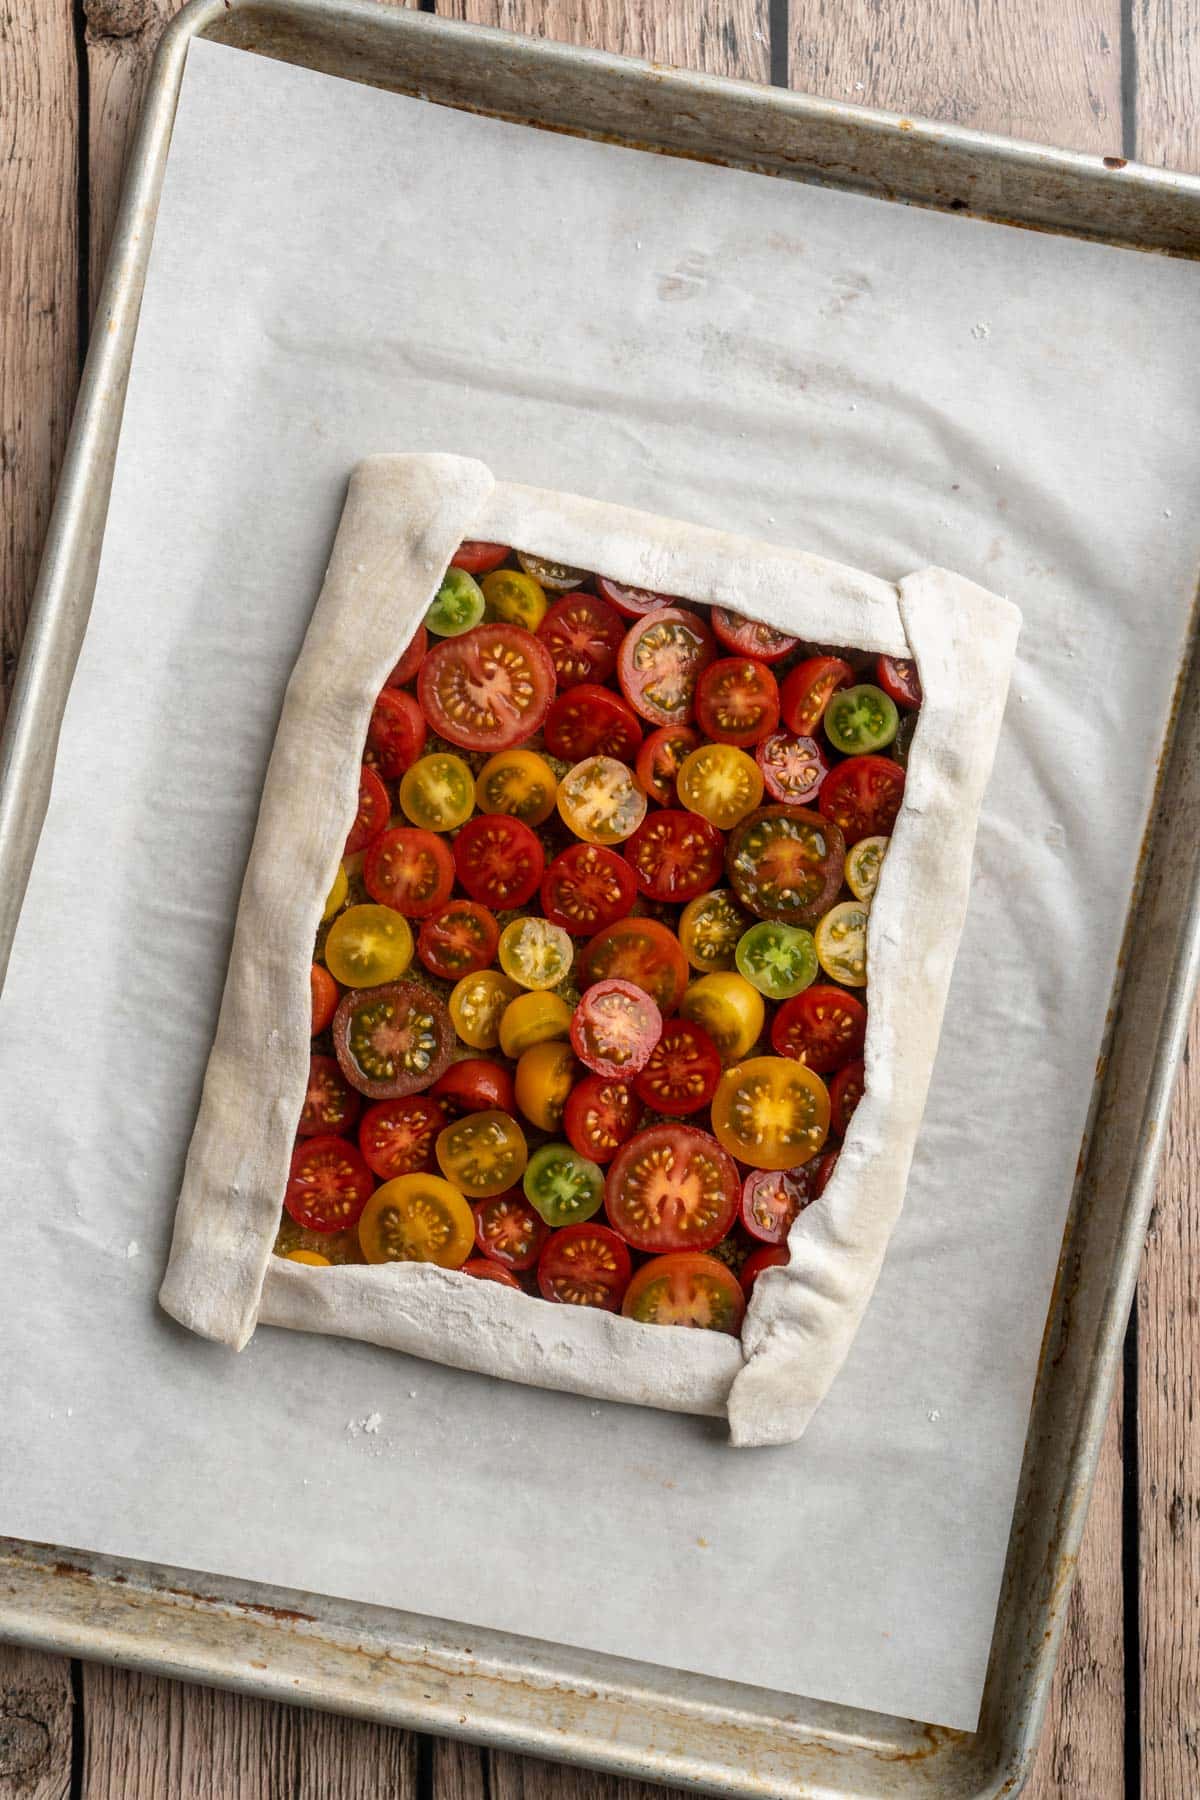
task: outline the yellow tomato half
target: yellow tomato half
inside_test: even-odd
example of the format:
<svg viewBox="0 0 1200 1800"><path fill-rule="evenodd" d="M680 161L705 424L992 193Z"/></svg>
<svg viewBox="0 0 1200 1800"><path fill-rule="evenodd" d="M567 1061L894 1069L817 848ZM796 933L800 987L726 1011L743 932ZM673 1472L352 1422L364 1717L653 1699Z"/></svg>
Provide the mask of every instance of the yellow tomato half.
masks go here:
<svg viewBox="0 0 1200 1800"><path fill-rule="evenodd" d="M560 784L557 793L558 810L564 822L576 836L588 842L609 845L623 841L632 835L645 818L648 801L629 768L614 758L595 755L574 765Z"/></svg>
<svg viewBox="0 0 1200 1800"><path fill-rule="evenodd" d="M769 1170L787 1170L806 1163L821 1150L827 1138L830 1116L829 1093L822 1079L806 1066L791 1058L762 1055L725 1069L712 1102L712 1125L719 1144L733 1156L752 1167Z"/></svg>
<svg viewBox="0 0 1200 1800"><path fill-rule="evenodd" d="M413 935L407 919L390 907L372 904L351 906L334 920L326 939L324 955L329 972L344 986L357 987L375 986L398 979L410 966L414 949Z"/></svg>
<svg viewBox="0 0 1200 1800"><path fill-rule="evenodd" d="M529 1047L519 1057L515 1074L515 1095L518 1106L529 1122L540 1130L553 1133L559 1130L566 1101L576 1078L578 1068L569 1044L561 1040L547 1040Z"/></svg>
<svg viewBox="0 0 1200 1800"><path fill-rule="evenodd" d="M877 835L860 839L848 852L845 861L845 879L856 899L868 903L874 896L890 841L889 836Z"/></svg>
<svg viewBox="0 0 1200 1800"><path fill-rule="evenodd" d="M414 825L435 832L450 832L465 823L475 808L475 782L470 766L458 754L438 752L421 757L405 772L399 786L399 800L402 811Z"/></svg>
<svg viewBox="0 0 1200 1800"><path fill-rule="evenodd" d="M755 759L744 750L725 743L710 743L699 746L685 757L676 776L677 794L682 805L723 830L730 830L759 806L764 790L763 776Z"/></svg>
<svg viewBox="0 0 1200 1800"><path fill-rule="evenodd" d="M542 990L556 987L570 974L574 955L574 947L569 932L543 918L531 915L511 921L501 933L498 949L499 960L504 973L527 989Z"/></svg>
<svg viewBox="0 0 1200 1800"><path fill-rule="evenodd" d="M476 780L476 803L481 811L490 814L509 814L534 827L544 822L554 810L558 781L551 766L542 756L528 749L515 748L498 753L485 763Z"/></svg>
<svg viewBox="0 0 1200 1800"><path fill-rule="evenodd" d="M485 619L521 626L534 633L546 615L548 604L543 587L528 573L506 569L497 569L483 576L480 583L486 604Z"/></svg>
<svg viewBox="0 0 1200 1800"><path fill-rule="evenodd" d="M866 903L855 900L838 903L822 918L816 928L814 938L818 959L825 972L835 981L845 986L861 988L867 986L867 933L869 908Z"/></svg>
<svg viewBox="0 0 1200 1800"><path fill-rule="evenodd" d="M465 1114L439 1132L435 1147L438 1163L448 1181L472 1199L483 1199L505 1192L522 1178L528 1159L527 1143L520 1126L509 1114L498 1109Z"/></svg>
<svg viewBox="0 0 1200 1800"><path fill-rule="evenodd" d="M327 1267L332 1266L329 1258L317 1252L301 1249L296 1249L286 1253L286 1260L309 1266L320 1267Z"/></svg>
<svg viewBox="0 0 1200 1800"><path fill-rule="evenodd" d="M520 994L507 1005L499 1024L499 1042L504 1056L516 1059L533 1046L544 1042L566 1039L570 1030L571 1010L564 999L556 993L542 991Z"/></svg>
<svg viewBox="0 0 1200 1800"><path fill-rule="evenodd" d="M446 1180L427 1173L402 1175L378 1187L369 1199L359 1221L358 1232L363 1253L369 1263L397 1261L432 1262L447 1268L460 1267L474 1247L474 1217L463 1195Z"/></svg>
<svg viewBox="0 0 1200 1800"><path fill-rule="evenodd" d="M326 900L322 915L322 922L328 922L339 911L346 899L348 891L348 877L345 865L340 863L333 883Z"/></svg>
<svg viewBox="0 0 1200 1800"><path fill-rule="evenodd" d="M689 964L703 974L734 969L736 945L751 922L730 889L715 889L689 902L684 908L680 919L679 939Z"/></svg>
<svg viewBox="0 0 1200 1800"><path fill-rule="evenodd" d="M494 970L485 970L463 977L452 990L448 1004L451 1019L460 1038L470 1047L482 1050L493 1049L500 1041L500 1023L506 1008L521 990L509 977Z"/></svg>
<svg viewBox="0 0 1200 1800"><path fill-rule="evenodd" d="M725 1064L735 1062L749 1053L762 1033L765 1017L765 1007L762 995L740 974L732 971L722 971L703 976L687 988L680 1006L682 1016L694 1020L708 1032Z"/></svg>

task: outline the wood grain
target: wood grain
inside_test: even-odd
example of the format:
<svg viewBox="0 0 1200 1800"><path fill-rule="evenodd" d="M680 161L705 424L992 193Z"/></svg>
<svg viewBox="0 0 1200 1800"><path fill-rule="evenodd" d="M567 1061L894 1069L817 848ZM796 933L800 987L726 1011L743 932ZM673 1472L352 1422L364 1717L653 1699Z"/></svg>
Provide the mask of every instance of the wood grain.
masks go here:
<svg viewBox="0 0 1200 1800"><path fill-rule="evenodd" d="M1134 60L1133 82L1136 111L1136 155L1141 161L1194 173L1200 172L1200 9L1195 0L1131 0Z"/></svg>
<svg viewBox="0 0 1200 1800"><path fill-rule="evenodd" d="M52 1657L0 1644L0 1795L6 1800L65 1800L71 1789L73 1706L69 1664L65 1658Z"/></svg>
<svg viewBox="0 0 1200 1800"><path fill-rule="evenodd" d="M770 77L768 0L644 0L643 4L627 4L620 0L442 0L436 10L443 16L646 58L666 64L767 82Z"/></svg>

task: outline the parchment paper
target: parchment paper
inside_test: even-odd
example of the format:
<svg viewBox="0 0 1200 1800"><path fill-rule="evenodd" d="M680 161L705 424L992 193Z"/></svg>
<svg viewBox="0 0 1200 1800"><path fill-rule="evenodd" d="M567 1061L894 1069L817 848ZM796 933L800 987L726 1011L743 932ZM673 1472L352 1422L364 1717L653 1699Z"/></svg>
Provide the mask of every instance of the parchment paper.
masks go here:
<svg viewBox="0 0 1200 1800"><path fill-rule="evenodd" d="M1200 334L1196 267L503 126L200 43L190 56L142 318L95 610L67 711L51 806L0 1011L1 1183L6 1209L0 1530L19 1535L349 1596L962 1727L975 1722L1039 1342L1198 549L1191 519ZM475 453L506 478L593 495L827 554L887 577L939 562L1017 600L1025 615L1018 672L979 843L974 894L906 1209L849 1365L799 1446L734 1454L717 1425L506 1385L355 1345L263 1329L241 1358L177 1330L153 1304L222 985L236 901L282 690L319 585L349 466L364 453L401 449Z"/></svg>

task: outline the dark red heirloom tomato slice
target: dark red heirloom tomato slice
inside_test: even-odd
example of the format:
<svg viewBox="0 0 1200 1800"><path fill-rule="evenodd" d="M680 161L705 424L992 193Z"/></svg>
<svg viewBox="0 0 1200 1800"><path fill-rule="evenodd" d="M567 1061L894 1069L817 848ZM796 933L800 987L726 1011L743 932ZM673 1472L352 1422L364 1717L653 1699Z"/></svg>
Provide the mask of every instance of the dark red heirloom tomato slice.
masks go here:
<svg viewBox="0 0 1200 1800"><path fill-rule="evenodd" d="M601 597L627 618L637 618L676 604L675 597L654 591L622 585L602 576L595 576L596 589Z"/></svg>
<svg viewBox="0 0 1200 1800"><path fill-rule="evenodd" d="M454 745L475 751L498 751L516 744L541 728L555 691L554 665L544 644L525 628L500 622L486 622L459 636L445 639L428 652L418 674L418 693L421 706L431 727Z"/></svg>
<svg viewBox="0 0 1200 1800"><path fill-rule="evenodd" d="M654 901L684 903L716 886L720 882L724 857L724 839L719 829L704 817L681 809L660 809L650 814L621 848L632 869L640 892Z"/></svg>
<svg viewBox="0 0 1200 1800"><path fill-rule="evenodd" d="M608 1227L588 1221L567 1226L553 1232L542 1250L538 1265L538 1285L545 1300L593 1307L614 1312L618 1310L633 1270L629 1252L621 1238Z"/></svg>
<svg viewBox="0 0 1200 1800"><path fill-rule="evenodd" d="M743 1290L748 1300L759 1275L768 1267L785 1265L789 1260L789 1252L786 1246L774 1246L764 1245L747 1257L740 1270L740 1279Z"/></svg>
<svg viewBox="0 0 1200 1800"><path fill-rule="evenodd" d="M284 1200L285 1209L299 1225L315 1232L335 1232L355 1226L375 1185L370 1171L356 1146L339 1136L314 1136L299 1143L292 1156Z"/></svg>
<svg viewBox="0 0 1200 1800"><path fill-rule="evenodd" d="M689 977L687 960L677 937L668 927L654 919L630 916L619 920L599 932L585 947L580 962L580 980L586 984L612 978L631 982L649 994L664 1015L675 1010L682 999Z"/></svg>
<svg viewBox="0 0 1200 1800"><path fill-rule="evenodd" d="M573 763L598 754L631 764L642 741L641 726L629 703L607 688L589 683L579 683L558 697L547 714L544 727L544 742L549 753Z"/></svg>
<svg viewBox="0 0 1200 1800"><path fill-rule="evenodd" d="M480 1279L496 1283L519 1292L523 1291L520 1283L511 1273L496 1262L484 1257L470 1259L462 1265L460 1272Z"/></svg>
<svg viewBox="0 0 1200 1800"><path fill-rule="evenodd" d="M801 1061L816 1073L823 1076L834 1072L860 1056L865 1042L867 1010L856 996L832 985L816 984L785 1002L774 1016L771 1026L771 1043L777 1054Z"/></svg>
<svg viewBox="0 0 1200 1800"><path fill-rule="evenodd" d="M417 941L417 955L431 973L443 979L456 981L466 975L489 967L495 958L499 937L499 925L488 908L474 901L451 899L438 911L422 921Z"/></svg>
<svg viewBox="0 0 1200 1800"><path fill-rule="evenodd" d="M814 1164L814 1199L821 1196L832 1178L840 1152L836 1149L824 1151Z"/></svg>
<svg viewBox="0 0 1200 1800"><path fill-rule="evenodd" d="M763 662L774 662L786 656L797 647L799 640L783 633L763 622L751 619L718 606L713 608L711 616L712 626L720 642L736 655L754 658Z"/></svg>
<svg viewBox="0 0 1200 1800"><path fill-rule="evenodd" d="M737 1276L716 1257L700 1253L682 1252L654 1258L640 1268L631 1281L622 1304L623 1315L639 1322L710 1329L738 1335L745 1312L745 1297Z"/></svg>
<svg viewBox="0 0 1200 1800"><path fill-rule="evenodd" d="M722 1070L720 1054L708 1033L697 1022L677 1018L666 1020L659 1040L645 1066L635 1079L636 1096L651 1110L674 1116L688 1115L707 1105L714 1095Z"/></svg>
<svg viewBox="0 0 1200 1800"><path fill-rule="evenodd" d="M513 1077L503 1064L484 1057L469 1057L451 1064L430 1090L431 1097L439 1103L448 1123L468 1112L497 1111L512 1114L515 1110L515 1095Z"/></svg>
<svg viewBox="0 0 1200 1800"><path fill-rule="evenodd" d="M564 690L581 683L596 684L605 682L614 672L625 628L619 615L603 600L592 594L576 591L559 600L549 609L537 630L537 635L549 652L554 666L559 689Z"/></svg>
<svg viewBox="0 0 1200 1800"><path fill-rule="evenodd" d="M437 1136L447 1122L445 1112L433 1097L422 1094L379 1102L367 1109L359 1124L358 1139L365 1161L376 1176L385 1181L410 1173L433 1172L436 1167L434 1148Z"/></svg>
<svg viewBox="0 0 1200 1800"><path fill-rule="evenodd" d="M855 1061L847 1064L835 1074L829 1084L829 1091L831 1112L830 1123L831 1131L844 1138L854 1112L865 1091L865 1071L863 1061Z"/></svg>
<svg viewBox="0 0 1200 1800"><path fill-rule="evenodd" d="M428 636L425 626L421 624L417 628L411 641L389 676L386 686L393 688L401 687L414 678L417 673L427 648Z"/></svg>
<svg viewBox="0 0 1200 1800"><path fill-rule="evenodd" d="M486 1256L509 1269L524 1270L532 1268L537 1262L549 1229L524 1196L521 1188L513 1188L500 1195L475 1203L473 1209L476 1243Z"/></svg>
<svg viewBox="0 0 1200 1800"><path fill-rule="evenodd" d="M610 1223L633 1248L651 1253L711 1249L727 1234L737 1214L741 1185L734 1160L711 1136L690 1126L672 1123L647 1127L619 1151L606 1176L605 1205Z"/></svg>
<svg viewBox="0 0 1200 1800"><path fill-rule="evenodd" d="M786 1171L753 1170L743 1181L740 1208L741 1221L746 1230L760 1242L775 1245L785 1244L793 1219L815 1198L815 1166L809 1165Z"/></svg>
<svg viewBox="0 0 1200 1800"><path fill-rule="evenodd" d="M530 827L514 816L503 814L474 816L461 828L454 842L453 863L460 884L473 899L501 910L526 906L538 888L544 872L544 855L540 842Z"/></svg>
<svg viewBox="0 0 1200 1800"><path fill-rule="evenodd" d="M452 560L452 566L460 568L473 575L487 573L501 565L512 554L510 546L475 540L464 540L458 547Z"/></svg>
<svg viewBox="0 0 1200 1800"><path fill-rule="evenodd" d="M840 830L817 812L778 804L753 812L730 833L726 854L726 867L737 897L748 910L761 917L804 927L813 926L835 901L842 885L846 844Z"/></svg>
<svg viewBox="0 0 1200 1800"><path fill-rule="evenodd" d="M446 1007L432 991L414 982L400 981L380 986L348 991L340 1003L333 1022L334 1049L342 1071L352 1086L372 1099L398 1098L429 1088L445 1070L455 1036Z"/></svg>
<svg viewBox="0 0 1200 1800"><path fill-rule="evenodd" d="M819 743L811 737L798 736L780 728L756 746L755 755L767 792L775 801L804 806L815 798L829 769L829 761Z"/></svg>
<svg viewBox="0 0 1200 1800"><path fill-rule="evenodd" d="M570 846L551 861L541 882L541 909L547 920L574 935L591 935L629 914L636 897L636 882L631 867L625 858L602 846L581 842Z"/></svg>
<svg viewBox="0 0 1200 1800"><path fill-rule="evenodd" d="M696 714L699 727L711 739L741 747L753 746L771 734L778 724L780 705L779 689L774 674L764 663L745 656L716 660L701 672L696 689Z"/></svg>
<svg viewBox="0 0 1200 1800"><path fill-rule="evenodd" d="M593 1072L613 1078L628 1078L643 1068L662 1030L662 1016L656 1004L644 990L625 980L607 979L588 987L571 1017L570 1042L577 1056Z"/></svg>
<svg viewBox="0 0 1200 1800"><path fill-rule="evenodd" d="M687 724L694 710L696 684L702 670L715 658L715 642L709 626L701 617L682 608L665 608L636 621L625 634L618 660L618 681L627 700L640 715L658 726Z"/></svg>
<svg viewBox="0 0 1200 1800"><path fill-rule="evenodd" d="M449 898L453 885L455 864L448 845L442 837L421 828L400 827L386 831L367 850L363 867L364 884L371 898L379 904L388 906L410 918L425 918L442 907Z"/></svg>
<svg viewBox="0 0 1200 1800"><path fill-rule="evenodd" d="M311 967L312 1036L326 1029L332 1019L340 996L340 990L334 978L322 964L313 963Z"/></svg>
<svg viewBox="0 0 1200 1800"><path fill-rule="evenodd" d="M608 1163L633 1134L641 1117L642 1108L633 1088L628 1082L590 1073L572 1087L566 1103L563 1116L563 1129L570 1144L581 1156L599 1164Z"/></svg>
<svg viewBox="0 0 1200 1800"><path fill-rule="evenodd" d="M358 1116L361 1105L360 1096L345 1082L335 1057L314 1054L311 1059L306 1096L297 1128L297 1136L309 1136L344 1133L352 1128Z"/></svg>
<svg viewBox="0 0 1200 1800"><path fill-rule="evenodd" d="M677 800L676 775L685 757L701 743L700 734L687 725L659 727L644 739L636 757L635 771L638 781L650 799L662 806L674 806Z"/></svg>
<svg viewBox="0 0 1200 1800"><path fill-rule="evenodd" d="M878 684L898 706L911 710L919 708L924 697L919 674L914 662L908 659L898 659L880 654L876 662L876 679Z"/></svg>
<svg viewBox="0 0 1200 1800"><path fill-rule="evenodd" d="M848 662L836 656L822 655L809 658L796 665L783 680L780 696L782 717L789 731L798 736L812 736L820 723L832 692L854 681L854 670Z"/></svg>
<svg viewBox="0 0 1200 1800"><path fill-rule="evenodd" d="M366 757L386 779L395 779L402 775L422 753L428 729L421 708L413 696L386 686L376 701L367 730Z"/></svg>
<svg viewBox="0 0 1200 1800"><path fill-rule="evenodd" d="M849 847L865 836L891 835L903 800L906 772L895 762L883 756L868 754L849 757L832 770L823 783L818 799L818 808L821 814L839 827Z"/></svg>
<svg viewBox="0 0 1200 1800"><path fill-rule="evenodd" d="M386 828L391 810L391 802L383 781L373 768L363 764L360 775L357 813L345 843L345 854L350 855L366 849Z"/></svg>

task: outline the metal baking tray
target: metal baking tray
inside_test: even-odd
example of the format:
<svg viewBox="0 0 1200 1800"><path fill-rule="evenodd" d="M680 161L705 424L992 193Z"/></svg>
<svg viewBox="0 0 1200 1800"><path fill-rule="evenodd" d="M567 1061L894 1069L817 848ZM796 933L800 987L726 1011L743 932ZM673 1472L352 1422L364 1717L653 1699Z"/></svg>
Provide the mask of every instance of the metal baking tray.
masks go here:
<svg viewBox="0 0 1200 1800"><path fill-rule="evenodd" d="M1042 1355L979 1730L971 1735L376 1608L0 1539L0 1635L28 1644L549 1757L574 1759L615 1773L746 1796L944 1797L971 1800L1016 1793L1033 1760L1120 1351L1200 959L1200 680L1191 636L1129 919L1121 968ZM59 722L91 603L138 311L180 82L190 41L199 36L379 87L539 126L629 145L1157 252L1200 258L1200 180L1094 158L458 24L358 0L194 0L164 34L133 155L0 760L0 967L4 967L45 807Z"/></svg>

